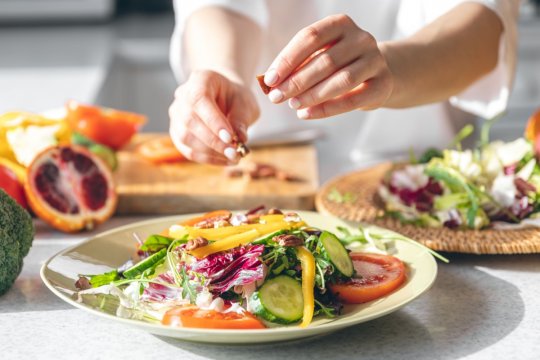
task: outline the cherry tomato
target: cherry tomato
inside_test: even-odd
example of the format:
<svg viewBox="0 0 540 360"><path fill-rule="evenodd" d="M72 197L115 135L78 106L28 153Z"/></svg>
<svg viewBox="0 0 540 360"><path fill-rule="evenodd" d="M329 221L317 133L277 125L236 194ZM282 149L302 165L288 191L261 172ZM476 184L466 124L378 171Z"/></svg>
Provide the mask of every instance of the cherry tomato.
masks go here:
<svg viewBox="0 0 540 360"><path fill-rule="evenodd" d="M27 209L28 207L25 194L23 185L19 181L15 173L7 167L0 165L0 188L2 189L9 195L19 203L23 208Z"/></svg>
<svg viewBox="0 0 540 360"><path fill-rule="evenodd" d="M181 162L188 160L177 150L169 136L165 136L145 141L137 146L136 152L145 159L155 164Z"/></svg>
<svg viewBox="0 0 540 360"><path fill-rule="evenodd" d="M217 221L221 219L228 218L231 216L231 212L227 210L217 210L215 211L209 212L201 216L193 218L184 221L179 225L186 226L193 226L198 224L207 220L214 219Z"/></svg>
<svg viewBox="0 0 540 360"><path fill-rule="evenodd" d="M353 278L347 282L334 284L330 286L331 291L340 299L346 303L352 303L354 304L368 302L384 296L390 293L399 287L406 280L405 271L405 266L402 261L392 256L367 253L353 253L350 254L356 272Z"/></svg>
<svg viewBox="0 0 540 360"><path fill-rule="evenodd" d="M140 114L93 106L80 104L75 101L69 101L66 106L67 110L67 120L70 128L95 142L112 148L117 150L125 145L130 141L132 137L146 121L146 117Z"/></svg>
<svg viewBox="0 0 540 360"><path fill-rule="evenodd" d="M212 310L203 310L193 306L176 307L166 312L162 320L162 324L173 326L195 328L220 329L264 329L265 327L261 322L252 315L247 312L243 314L239 314L235 312L226 313L222 313Z"/></svg>

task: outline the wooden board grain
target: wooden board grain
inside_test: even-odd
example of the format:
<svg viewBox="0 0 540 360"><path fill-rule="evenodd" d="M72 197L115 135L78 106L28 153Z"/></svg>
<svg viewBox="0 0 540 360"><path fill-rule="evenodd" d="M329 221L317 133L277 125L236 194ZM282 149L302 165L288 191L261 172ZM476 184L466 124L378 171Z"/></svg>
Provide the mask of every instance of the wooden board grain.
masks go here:
<svg viewBox="0 0 540 360"><path fill-rule="evenodd" d="M119 167L115 174L115 178L119 199L117 214L176 214L207 211L223 208L232 210L252 208L263 204L269 207L309 210L314 208L314 199L318 185L318 176L316 150L312 145L293 146L252 149L252 153L241 161L252 161L271 164L303 180L296 182L287 182L275 179L267 179L251 180L245 177L239 178L229 178L225 175L223 167L190 163L173 164L156 166L139 157L133 150L141 141L160 135L154 134L141 134L126 148L118 153Z"/></svg>

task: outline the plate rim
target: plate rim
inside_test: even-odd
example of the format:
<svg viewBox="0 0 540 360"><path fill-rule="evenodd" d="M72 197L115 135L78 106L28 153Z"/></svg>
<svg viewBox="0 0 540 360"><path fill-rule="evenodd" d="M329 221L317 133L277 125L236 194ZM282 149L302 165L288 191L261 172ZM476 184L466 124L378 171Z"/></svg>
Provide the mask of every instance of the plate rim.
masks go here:
<svg viewBox="0 0 540 360"><path fill-rule="evenodd" d="M433 271L423 288L412 296L405 299L396 304L358 319L353 316L343 319L337 324L333 321L311 327L301 328L291 326L259 329L205 329L174 327L132 319L119 317L87 306L72 299L50 282L46 274L49 264L55 259L91 242L95 239L136 226L143 226L164 221L175 220L185 216L195 216L203 213L194 213L192 214L182 214L160 217L134 222L101 232L58 252L47 259L40 268L40 277L46 287L62 300L78 309L88 312L113 321L119 321L127 325L142 328L154 334L159 334L169 337L173 336L163 334L160 330L175 332L179 335L228 335L233 335L274 334L303 333L302 338L311 336L315 333L327 333L336 331L381 317L398 310L425 293L433 286L438 274L438 264L434 257L428 252L424 250L428 258ZM314 215L328 217L342 221L339 217L318 212L301 210L296 213L309 213ZM253 343L259 343L285 340L270 340L268 341L257 341ZM217 343L220 341L203 341L210 343ZM183 337L184 340L191 340ZM194 340L200 342L203 340Z"/></svg>

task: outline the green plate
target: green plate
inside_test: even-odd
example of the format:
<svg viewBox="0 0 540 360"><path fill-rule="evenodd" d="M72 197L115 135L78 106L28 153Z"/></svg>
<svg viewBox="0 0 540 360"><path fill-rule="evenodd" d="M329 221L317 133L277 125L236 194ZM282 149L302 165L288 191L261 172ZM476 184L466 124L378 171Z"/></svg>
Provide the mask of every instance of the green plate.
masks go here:
<svg viewBox="0 0 540 360"><path fill-rule="evenodd" d="M133 254L136 242L132 235L135 231L143 239L151 234L159 233L182 220L196 215L185 215L160 218L126 225L97 235L84 242L58 253L46 262L41 269L41 277L47 287L61 299L80 309L113 321L119 322L158 335L193 341L213 343L262 343L298 339L325 334L377 318L397 310L428 290L436 278L437 266L435 259L425 250L413 244L396 241L397 257L407 263L408 271L406 283L393 293L385 297L365 304L345 306L343 314L333 319L326 318L322 316L317 317L309 327L303 328L294 325L260 330L224 330L172 327L138 320L119 317L114 313L108 313L88 304L76 301L74 284L78 278L78 274L94 274L108 271L121 265ZM309 224L333 232L337 226L345 226L350 228L350 224L338 219L313 212L300 212L300 216Z"/></svg>

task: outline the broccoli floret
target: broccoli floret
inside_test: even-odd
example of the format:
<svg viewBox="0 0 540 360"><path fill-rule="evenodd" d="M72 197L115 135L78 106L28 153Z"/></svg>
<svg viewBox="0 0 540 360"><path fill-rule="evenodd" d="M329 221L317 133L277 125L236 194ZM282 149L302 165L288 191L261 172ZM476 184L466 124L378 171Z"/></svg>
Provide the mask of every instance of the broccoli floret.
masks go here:
<svg viewBox="0 0 540 360"><path fill-rule="evenodd" d="M4 294L13 284L15 280L22 270L23 262L23 258L27 255L32 244L35 232L32 219L29 213L25 210L0 188L0 295Z"/></svg>

